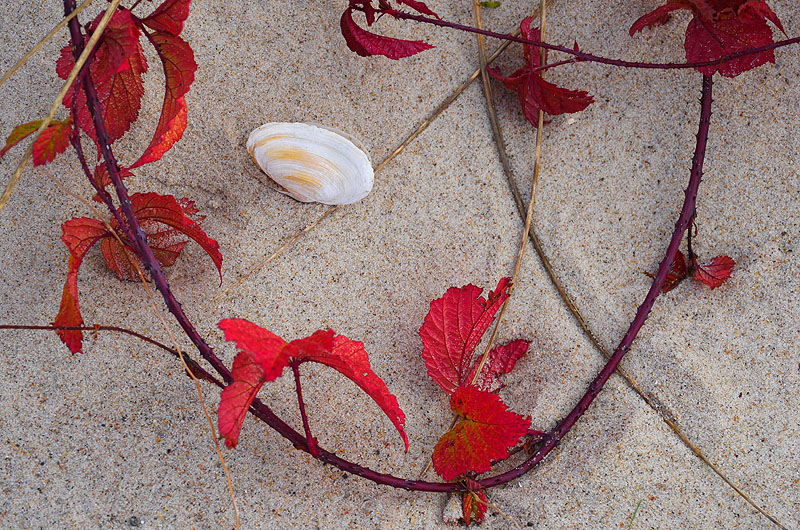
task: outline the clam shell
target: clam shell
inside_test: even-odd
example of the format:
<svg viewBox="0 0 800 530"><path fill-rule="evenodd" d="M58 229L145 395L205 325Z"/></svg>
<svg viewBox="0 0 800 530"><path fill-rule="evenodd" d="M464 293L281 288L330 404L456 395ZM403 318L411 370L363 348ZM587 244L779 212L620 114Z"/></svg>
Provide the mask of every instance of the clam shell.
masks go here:
<svg viewBox="0 0 800 530"><path fill-rule="evenodd" d="M349 139L333 131L312 124L274 122L260 126L251 133L247 142L247 149L253 159L266 174L283 188L286 194L302 202L317 202L330 205L350 204L359 201L372 190L374 175L372 165L368 156Z"/></svg>

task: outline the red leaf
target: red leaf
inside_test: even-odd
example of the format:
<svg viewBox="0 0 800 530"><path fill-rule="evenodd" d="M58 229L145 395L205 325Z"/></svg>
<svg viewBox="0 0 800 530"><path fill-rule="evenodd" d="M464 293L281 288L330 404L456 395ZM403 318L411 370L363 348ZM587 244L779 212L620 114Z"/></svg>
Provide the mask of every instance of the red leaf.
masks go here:
<svg viewBox="0 0 800 530"><path fill-rule="evenodd" d="M497 395L466 385L457 389L451 398L451 409L462 418L455 426L440 439L435 448L432 457L434 468L447 481L451 481L455 478L468 472L481 473L491 470L491 462L508 458L508 449L512 447L526 434L530 424L530 419L511 412Z"/></svg>
<svg viewBox="0 0 800 530"><path fill-rule="evenodd" d="M148 16L141 20L141 22L157 32L167 33L176 36L182 32L183 25L189 14L189 8L191 0L166 0Z"/></svg>
<svg viewBox="0 0 800 530"><path fill-rule="evenodd" d="M688 275L688 270L686 260L684 254L679 250L678 250L666 278L661 290L662 293L669 292L682 282ZM654 274L646 273L649 277L654 278Z"/></svg>
<svg viewBox="0 0 800 530"><path fill-rule="evenodd" d="M39 120L16 126L7 138L5 146L0 151L0 159L12 148L27 137L37 131L43 120Z"/></svg>
<svg viewBox="0 0 800 530"><path fill-rule="evenodd" d="M162 62L165 74L166 83L165 94L160 118L152 140L142 156L130 168L134 168L159 159L182 137L187 124L187 109L184 97L194 80L194 75L197 67L192 50L188 44L178 36L167 33L157 33L148 36L156 49Z"/></svg>
<svg viewBox="0 0 800 530"><path fill-rule="evenodd" d="M234 383L239 383L232 390L228 390L233 384L228 386L223 393L220 409L220 431L229 447L235 446L241 424L252 401L264 381L270 381L280 376L290 358L300 362L316 362L332 367L353 381L375 401L394 424L408 449L408 443L404 428L404 415L395 397L391 394L383 381L372 371L367 354L361 342L351 340L343 336L337 336L330 330L314 332L310 337L295 340L288 343L276 335L254 324L242 319L225 319L218 323L228 341L235 341L242 352L237 357L245 355L240 362L245 377L240 381L234 372ZM223 403L226 418L223 423Z"/></svg>
<svg viewBox="0 0 800 530"><path fill-rule="evenodd" d="M711 262L696 266L696 269L692 279L705 283L712 289L720 286L726 280L730 277L735 261L731 258L727 256L716 256Z"/></svg>
<svg viewBox="0 0 800 530"><path fill-rule="evenodd" d="M63 121L52 121L36 141L33 146L33 150L32 157L34 166L43 165L53 161L57 154L63 153L69 145L69 140L72 130L72 119L71 117Z"/></svg>
<svg viewBox="0 0 800 530"><path fill-rule="evenodd" d="M264 372L259 364L254 361L251 355L243 351L235 357L232 370L233 382L223 389L218 410L218 421L220 437L229 449L235 448L238 443L238 439L244 419L255 397L265 382Z"/></svg>
<svg viewBox="0 0 800 530"><path fill-rule="evenodd" d="M408 6L420 13L425 14L432 16L436 18L440 18L436 13L429 9L425 3L417 0L397 0L399 4L403 4Z"/></svg>
<svg viewBox="0 0 800 530"><path fill-rule="evenodd" d="M287 343L283 339L255 324L243 319L224 319L217 324L224 332L226 340L235 342L241 350L251 356L252 360L260 366L266 381L272 381L281 375L289 360L289 356L286 350Z"/></svg>
<svg viewBox="0 0 800 530"><path fill-rule="evenodd" d="M537 70L541 65L539 47L525 44L524 49L524 55L527 64L513 73L510 77L504 77L495 69L491 68L487 69L491 76L500 81L508 88L516 91L524 114L530 123L534 126L538 126L538 116L540 110L549 115L557 115L582 111L595 100L585 91L571 90L560 87L544 80L541 74L541 70ZM540 32L538 28L531 28L532 19L528 17L523 20L521 24L522 34L526 39L540 41Z"/></svg>
<svg viewBox="0 0 800 530"><path fill-rule="evenodd" d="M198 225L204 217L196 215L197 210L191 201L181 203L173 197L151 193L131 195L130 199L140 225L147 235L149 244L161 266L171 266L183 250L184 245L191 239L198 243L211 258L221 275L222 256L217 242L209 237ZM131 244L122 236L124 247L115 239L109 239L103 242L101 246L107 265L123 280L135 280L139 278L134 263L139 263ZM111 225L118 234L122 233L112 217Z"/></svg>
<svg viewBox="0 0 800 530"><path fill-rule="evenodd" d="M478 482L467 477L464 481L470 492L462 494L462 516L465 526L470 526L473 516L476 524L481 524L485 518L488 507L488 503L487 498L483 489Z"/></svg>
<svg viewBox="0 0 800 530"><path fill-rule="evenodd" d="M340 19L340 28L349 48L360 56L383 55L394 60L414 55L422 51L433 48L433 46L421 41L402 40L378 35L365 30L356 24L352 17L353 8L347 8Z"/></svg>
<svg viewBox="0 0 800 530"><path fill-rule="evenodd" d="M371 368L367 353L362 342L351 340L344 336L338 335L333 340L333 349L303 349L290 354L301 362L311 361L326 365L336 370L351 380L372 398L388 417L401 436L408 451L408 439L404 429L404 415L395 396L391 394L386 384ZM323 332L317 331L312 337L318 334Z"/></svg>
<svg viewBox="0 0 800 530"><path fill-rule="evenodd" d="M663 25L669 20L671 11L687 8L685 6L673 3L668 3L643 16L633 23L629 31L631 36L645 28L650 28Z"/></svg>
<svg viewBox="0 0 800 530"><path fill-rule="evenodd" d="M33 165L37 166L52 162L57 154L63 153L69 145L69 138L72 127L72 117L62 121L52 121L35 142L33 148ZM37 131L42 123L42 119L15 127L7 139L5 145L0 151L0 159L15 145Z"/></svg>
<svg viewBox="0 0 800 530"><path fill-rule="evenodd" d="M288 343L276 335L258 326L243 319L226 319L219 322L218 326L223 330L226 340L235 341L241 351L234 360L233 371L234 381L223 390L218 413L220 436L224 439L228 449L237 446L239 433L248 409L264 382L271 381L281 376L292 355L306 351L316 353L333 347L333 332L318 331L310 337L293 341Z"/></svg>
<svg viewBox="0 0 800 530"><path fill-rule="evenodd" d="M738 52L772 43L772 31L763 18L736 18L711 22L695 16L687 26L685 45L687 62L695 62L717 60ZM757 54L745 56L715 65L696 69L705 75L711 75L717 72L726 77L734 77L768 62L775 62L773 50L769 50Z"/></svg>
<svg viewBox="0 0 800 530"><path fill-rule="evenodd" d="M771 22L783 33L788 36L781 22L777 16L765 2L761 0L749 0L742 5L739 9L739 15L743 17L757 17L769 20Z"/></svg>
<svg viewBox="0 0 800 530"><path fill-rule="evenodd" d="M508 296L509 278L502 278L499 283L496 290L490 293L488 301L481 297L482 289L470 284L460 288L450 288L443 297L432 301L430 310L424 321L419 333L423 343L423 357L430 376L445 392L451 393L467 381L471 366L473 353L503 302Z"/></svg>
<svg viewBox="0 0 800 530"><path fill-rule="evenodd" d="M490 352L485 365L480 376L476 382L476 386L483 390L495 392L502 387L498 380L498 376L509 373L514 367L517 361L525 355L528 349L529 345L528 341L522 340L516 340L509 343L495 347ZM467 381L471 381L479 363L476 362L469 374Z"/></svg>
<svg viewBox="0 0 800 530"><path fill-rule="evenodd" d="M64 288L58 314L53 322L54 326L81 326L83 323L79 308L77 280L79 268L88 250L98 241L111 235L103 223L97 220L88 218L76 218L66 221L62 226L62 240L70 252L68 274ZM70 331L62 330L57 332L62 341L68 346L72 353L82 352L82 333L78 331Z"/></svg>
<svg viewBox="0 0 800 530"><path fill-rule="evenodd" d="M148 68L139 39L140 32L133 20L129 11L121 10L114 13L100 40L92 56L89 68L103 111L103 117L112 143L120 138L137 118L144 90L142 75ZM64 106L75 110L79 126L91 137L97 141L90 113L86 104L86 97L81 86L69 90L64 99ZM57 74L65 80L75 64L71 44L62 49L60 57L57 62ZM100 13L91 26L93 30L104 13Z"/></svg>
<svg viewBox="0 0 800 530"><path fill-rule="evenodd" d="M667 4L642 17L633 24L630 31L631 35L643 28L663 24L667 19L671 11L679 9L691 10L694 15L687 28L685 42L686 57L688 62L703 62L723 59L732 54L773 43L772 32L766 22L768 20L785 33L780 20L763 0L668 0ZM711 75L717 72L727 77L733 77L768 62L774 62L774 52L770 50L753 55L749 55L715 65L697 69L705 75Z"/></svg>

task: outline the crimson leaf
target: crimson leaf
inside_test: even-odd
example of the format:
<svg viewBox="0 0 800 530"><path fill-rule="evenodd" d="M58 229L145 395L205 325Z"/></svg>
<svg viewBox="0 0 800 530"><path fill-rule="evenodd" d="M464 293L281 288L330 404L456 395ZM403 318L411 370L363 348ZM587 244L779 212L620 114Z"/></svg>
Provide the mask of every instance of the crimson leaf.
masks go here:
<svg viewBox="0 0 800 530"><path fill-rule="evenodd" d="M692 279L705 283L712 289L720 286L726 280L730 277L735 261L731 258L727 256L717 256L707 263L697 265Z"/></svg>
<svg viewBox="0 0 800 530"><path fill-rule="evenodd" d="M183 136L187 123L187 108L184 97L194 80L194 74L197 68L192 49L185 41L178 36L165 32L156 32L148 35L149 39L153 44L162 62L164 70L166 83L165 94L160 118L151 142L143 154L130 168L134 168L159 159Z"/></svg>
<svg viewBox="0 0 800 530"><path fill-rule="evenodd" d="M493 68L487 69L491 76L500 81L509 89L516 91L525 117L534 126L538 125L539 110L550 115L557 115L582 111L595 100L585 91L571 90L560 87L544 80L539 69L541 65L540 48L536 46L524 44L525 65L506 77ZM525 39L540 41L540 29L531 27L532 19L528 17L521 22L521 31Z"/></svg>
<svg viewBox="0 0 800 530"><path fill-rule="evenodd" d="M185 199L179 201L171 196L152 193L136 193L130 197L136 216L143 230L147 235L148 242L155 256L162 266L171 266L181 253L186 243L191 239L198 243L211 258L221 275L222 256L219 250L219 243L208 237L199 224L205 216L198 216L193 202ZM110 224L120 236L123 245L114 237L103 240L101 247L108 266L123 280L137 280L139 276L134 263L141 265L131 244L123 235L113 217Z"/></svg>
<svg viewBox="0 0 800 530"><path fill-rule="evenodd" d="M480 376L476 382L476 386L481 389L495 392L502 387L498 380L499 376L510 372L514 367L517 361L525 355L528 349L529 345L528 341L519 339L506 344L494 347L490 352L485 365ZM476 362L469 374L467 381L472 381L474 375L479 363Z"/></svg>
<svg viewBox="0 0 800 530"><path fill-rule="evenodd" d="M403 4L408 6L420 13L432 16L436 18L440 18L437 14L430 9L425 3L417 0L397 0L399 4Z"/></svg>
<svg viewBox="0 0 800 530"><path fill-rule="evenodd" d="M685 256L680 250L678 250L672 263L661 290L662 293L669 292L682 282L687 277L689 273ZM654 278L654 274L646 273L649 277Z"/></svg>
<svg viewBox="0 0 800 530"><path fill-rule="evenodd" d="M234 360L232 373L233 381L223 390L218 411L218 420L220 435L228 448L234 448L237 444L243 421L253 400L265 382L274 380L281 375L289 359L286 349L287 343L276 335L243 319L224 319L218 324L225 334L226 340L235 341L241 350Z"/></svg>
<svg viewBox="0 0 800 530"><path fill-rule="evenodd" d="M389 391L385 384L371 369L368 356L361 342L353 341L330 330L314 332L310 337L299 339L288 343L276 335L254 324L242 319L227 319L220 322L219 326L225 333L226 340L235 341L241 350L235 361L234 372L239 359L240 377L234 373L234 382L223 391L219 412L219 431L230 449L238 443L238 436L247 410L264 382L273 380L280 376L291 358L298 363L315 362L330 366L352 380L370 396L388 416L402 437L407 449L408 443L404 428L404 415L396 399Z"/></svg>
<svg viewBox="0 0 800 530"><path fill-rule="evenodd" d="M462 493L462 518L465 526L469 526L474 518L475 523L479 525L484 521L488 507L488 502L484 490L479 483L472 479L467 477L463 480L470 492Z"/></svg>
<svg viewBox="0 0 800 530"><path fill-rule="evenodd" d="M56 155L62 153L67 149L72 128L72 117L62 121L51 121L33 145L32 159L34 167L54 161ZM43 122L39 120L16 126L7 139L5 145L0 151L0 159L13 147L26 138L37 131Z"/></svg>
<svg viewBox="0 0 800 530"><path fill-rule="evenodd" d="M219 270L222 261L217 242L210 238L199 228L198 223L203 217L199 216L193 202L185 199L178 201L173 196L163 196L153 193L134 194L130 197L132 205L157 259L165 266L174 263L189 238L199 243L210 256ZM78 326L82 324L78 301L77 276L82 260L90 248L99 241L108 266L122 279L138 278L133 262L139 262L133 250L127 243L122 247L113 233L102 221L88 218L76 218L66 221L62 226L62 239L69 251L68 273L58 314L54 322L56 326ZM81 352L82 336L80 331L58 331L59 335L73 353ZM119 238L126 239L113 218L110 225Z"/></svg>
<svg viewBox="0 0 800 530"><path fill-rule="evenodd" d="M371 368L367 353L362 342L351 340L344 336L339 335L334 338L333 349L321 351L304 350L292 356L301 362L315 362L323 364L335 369L355 383L370 396L388 417L399 433L408 451L408 439L404 427L404 415L395 396L389 390L385 383Z"/></svg>
<svg viewBox="0 0 800 530"><path fill-rule="evenodd" d="M176 36L182 32L183 25L189 14L189 6L192 0L166 0L148 16L141 20L141 22L157 32L167 33Z"/></svg>
<svg viewBox="0 0 800 530"><path fill-rule="evenodd" d="M118 10L111 18L90 60L89 71L103 110L103 116L111 143L120 138L137 118L142 96L144 92L142 75L147 69L147 63L139 39L140 32L128 10ZM76 112L78 125L91 137L97 141L93 125L82 86L73 86L64 97L64 105ZM75 64L71 44L62 49L56 68L58 75L65 80ZM101 12L89 28L94 30L103 14Z"/></svg>
<svg viewBox="0 0 800 530"><path fill-rule="evenodd" d="M512 447L526 434L530 424L530 419L511 412L498 396L492 393L480 390L470 385L464 385L456 390L451 397L451 408L460 418L454 427L443 435L435 447L432 457L434 468L445 480L449 481L468 472L481 473L491 470L491 462L508 458L508 449Z"/></svg>
<svg viewBox="0 0 800 530"><path fill-rule="evenodd" d="M359 55L364 57L376 55L382 55L395 60L413 55L422 51L433 48L433 46L421 41L402 40L383 36L369 32L356 24L352 17L352 8L348 7L342 15L340 22L341 31L349 48Z"/></svg>
<svg viewBox="0 0 800 530"><path fill-rule="evenodd" d="M110 235L105 226L101 221L89 218L74 218L65 222L62 226L62 240L69 250L68 274L63 291L59 311L53 323L56 326L81 326L83 322L79 308L77 278L79 268L85 255L96 242ZM62 341L66 344L72 353L82 352L82 331L70 330L59 330L57 332Z"/></svg>
<svg viewBox="0 0 800 530"><path fill-rule="evenodd" d="M688 24L684 45L688 62L703 62L724 59L733 54L773 43L772 32L766 21L768 20L785 33L780 20L764 0L669 0L666 4L643 16L634 23L629 31L631 35L644 28L660 25L666 22L672 10L691 10L694 16ZM774 62L774 54L772 49L755 54L751 54L717 64L698 68L701 73L709 76L717 72L727 77L734 77L768 62Z"/></svg>
<svg viewBox="0 0 800 530"><path fill-rule="evenodd" d="M508 296L509 278L502 278L498 284L496 290L490 293L487 300L480 296L482 289L470 284L460 288L449 288L442 298L434 300L419 332L423 343L423 351L422 356L431 378L447 393L451 393L467 381L471 370L473 353L498 310Z"/></svg>

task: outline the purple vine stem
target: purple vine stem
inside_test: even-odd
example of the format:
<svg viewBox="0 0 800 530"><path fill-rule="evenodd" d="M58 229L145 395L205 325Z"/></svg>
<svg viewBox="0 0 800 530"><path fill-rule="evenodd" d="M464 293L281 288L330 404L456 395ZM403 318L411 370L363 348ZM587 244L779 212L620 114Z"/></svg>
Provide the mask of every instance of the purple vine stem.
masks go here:
<svg viewBox="0 0 800 530"><path fill-rule="evenodd" d="M543 443L533 455L521 465L505 473L478 481L483 488L500 485L520 477L541 461L559 442L593 401L628 350L645 321L660 291L694 210L697 189L701 179L710 115L712 78L704 75L700 124L690 178L683 207L665 257L661 264L648 294L622 341L607 364L590 385L586 393L571 412L544 439ZM110 176L132 235L130 241L148 270L156 287L162 295L169 310L203 357L221 377L226 384L232 382L232 374L197 332L172 293L161 268L133 211L127 190L119 175L119 166L112 152L109 139L102 116L100 103L90 75L84 75L82 82L102 156ZM319 460L377 483L410 490L434 492L468 491L463 484L412 480L381 473L341 458L321 448L317 448ZM485 34L489 36L531 44L566 52L586 60L621 66L660 68L680 68L712 65L723 61L678 65L651 65L606 59L561 47L494 33L404 13L402 17ZM312 453L306 438L283 421L264 403L256 399L251 406L251 411L300 450ZM78 17L74 18L68 23L75 53L79 55L84 47ZM797 37L771 46L745 52L739 55L755 53L800 41ZM63 0L65 14L71 13L75 7L75 0ZM735 54L724 60L740 56Z"/></svg>
<svg viewBox="0 0 800 530"><path fill-rule="evenodd" d="M616 59L599 56L566 47L528 39L508 34L490 31L435 18L431 18L391 9L384 12L398 19L411 20L483 35L486 36L535 46L555 51L560 51L574 56L582 60L622 67L646 69L675 69L698 68L717 65L734 59L767 51L794 44L800 43L800 36L745 50L728 55L722 59L698 62L670 63L649 63Z"/></svg>
<svg viewBox="0 0 800 530"><path fill-rule="evenodd" d="M131 236L130 241L147 269L156 287L162 295L169 311L173 314L181 327L206 361L210 363L227 384L232 381L232 375L196 330L183 311L181 306L171 291L160 265L148 243L146 236L137 219L127 191L119 174L119 165L111 150L109 137L102 116L102 109L90 74L85 75L82 82L88 107L91 115L100 151L120 202L120 207L126 219ZM78 17L74 17L68 23L73 46L73 52L76 57L83 51L83 42ZM65 17L75 9L75 0L63 0Z"/></svg>
<svg viewBox="0 0 800 530"><path fill-rule="evenodd" d="M700 118L695 151L693 157L689 183L685 191L685 199L665 256L660 265L647 296L637 311L634 319L625 335L605 366L590 385L586 393L571 412L551 431L549 436L534 454L526 462L514 469L491 478L481 481L481 486L488 487L506 482L523 474L540 462L560 441L597 396L624 356L629 350L633 341L647 318L670 270L684 235L694 215L698 188L702 177L702 170L708 137L711 112L713 80L711 76L703 76Z"/></svg>

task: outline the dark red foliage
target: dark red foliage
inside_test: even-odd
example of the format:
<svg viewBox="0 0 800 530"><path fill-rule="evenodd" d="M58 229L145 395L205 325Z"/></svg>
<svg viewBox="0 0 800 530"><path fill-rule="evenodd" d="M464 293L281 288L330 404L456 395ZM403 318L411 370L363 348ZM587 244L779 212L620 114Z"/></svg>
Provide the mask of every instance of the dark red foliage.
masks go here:
<svg viewBox="0 0 800 530"><path fill-rule="evenodd" d="M363 343L351 340L341 335L337 336L330 330L318 330L309 337L293 341L288 343L276 335L254 324L242 319L227 319L220 322L219 326L224 332L227 340L236 342L241 351L234 360L233 375L234 381L223 390L219 411L219 424L220 434L229 448L236 447L240 430L248 409L264 382L273 380L280 376L290 359L296 363L317 362L333 368L352 380L373 399L388 417L400 434L408 450L408 441L404 428L404 415L395 396L391 394L386 385L372 370Z"/></svg>
<svg viewBox="0 0 800 530"><path fill-rule="evenodd" d="M164 33L176 36L182 32L184 22L188 17L191 0L166 0L148 16L139 20L145 25L157 32Z"/></svg>
<svg viewBox="0 0 800 530"><path fill-rule="evenodd" d="M147 69L147 63L139 40L140 32L128 10L118 10L111 18L90 60L89 71L103 109L103 117L111 142L120 138L137 118L144 90L142 76ZM64 100L64 106L75 111L79 127L96 141L96 136L82 85L75 89L69 89ZM57 73L62 79L66 79L75 64L71 45L67 45L62 50L57 63ZM103 14L102 12L89 27L94 30Z"/></svg>
<svg viewBox="0 0 800 530"><path fill-rule="evenodd" d="M419 332L423 343L423 359L431 377L446 393L452 393L463 384L471 381L477 366L477 361L473 362L474 351L503 303L508 298L509 278L503 278L489 295L488 300L480 296L482 289L470 284L460 288L450 288L443 297L433 301ZM493 349L478 381L483 389L495 386L497 376L510 370L516 362L527 350L527 341L515 341L514 343Z"/></svg>
<svg viewBox="0 0 800 530"><path fill-rule="evenodd" d="M141 20L122 8L113 15L90 59L89 69L103 112L103 119L112 143L122 137L137 119L144 89L142 75L148 67L139 38L143 34L154 47L163 65L166 87L160 118L150 143L141 156L129 168L134 168L161 158L182 136L187 124L187 108L184 97L192 84L197 66L191 48L179 35L188 16L190 0L165 0L154 12ZM82 85L68 92L64 100L65 107L75 110L80 128L96 141L96 137ZM57 64L57 73L65 80L75 63L71 45L63 48ZM103 13L89 26L94 29Z"/></svg>
<svg viewBox="0 0 800 530"><path fill-rule="evenodd" d="M668 0L667 4L643 16L632 25L630 32L631 36L646 27L654 27L666 23L672 11L679 10L690 10L694 15L687 28L685 40L686 59L690 62L702 62L720 60L732 54L773 43L772 32L766 21L770 21L783 32L783 25L764 0ZM711 75L717 72L727 77L734 77L768 62L775 62L773 50L769 50L760 53L748 55L710 66L698 68L703 75Z"/></svg>
<svg viewBox="0 0 800 530"><path fill-rule="evenodd" d="M484 490L478 482L470 478L465 478L464 483L470 491L462 495L462 517L464 526L469 526L473 521L477 524L481 524L483 521L488 508L488 502Z"/></svg>
<svg viewBox="0 0 800 530"><path fill-rule="evenodd" d="M521 107L526 118L533 126L538 126L539 110L549 115L557 115L582 111L595 101L586 91L571 90L560 87L544 80L542 76L540 51L540 47L524 44L524 51L525 65L509 76L504 76L495 68L486 69L495 79L500 80L508 88L517 92ZM521 30L524 38L537 41L541 40L539 28L531 28L532 20L529 16L521 22Z"/></svg>
<svg viewBox="0 0 800 530"><path fill-rule="evenodd" d="M341 31L349 48L360 56L382 55L395 60L413 55L422 51L433 48L433 46L421 41L404 40L387 37L370 32L359 26L354 20L352 15L353 11L360 11L365 14L367 25L371 26L376 19L375 15L384 13L391 14L398 12L389 6L388 2L381 2L386 5L376 8L371 5L371 0L363 1L350 0L350 4L343 14L340 20ZM414 0L398 0L399 4L404 4L421 13L433 16L439 17L422 2Z"/></svg>
<svg viewBox="0 0 800 530"><path fill-rule="evenodd" d="M148 35L148 39L154 46L162 62L166 81L165 94L160 118L151 142L143 154L130 168L135 168L144 164L158 160L181 138L187 125L187 108L184 97L194 80L194 74L197 68L191 48L181 37L167 32L156 32Z"/></svg>
<svg viewBox="0 0 800 530"><path fill-rule="evenodd" d="M686 279L689 273L685 256L680 250L678 250L672 264L669 272L662 287L661 292L665 293L670 291L676 287L685 279ZM649 273L645 273L652 278L656 276Z"/></svg>
<svg viewBox="0 0 800 530"><path fill-rule="evenodd" d="M140 263L138 257L113 217L110 223L113 232L101 221L88 218L74 218L62 224L62 240L70 251L68 273L59 312L53 324L61 326L80 326L82 322L78 303L77 276L82 261L89 249L99 241L107 264L120 279L133 280L139 278L135 265ZM221 271L222 256L217 242L207 236L199 226L204 216L199 216L193 202L183 199L179 201L171 196L164 196L153 193L132 194L130 199L136 215L155 255L162 266L172 265L180 254L189 238L195 241L209 254L217 269ZM81 331L65 331L58 333L73 353L81 352ZM116 238L122 239L122 245Z"/></svg>
<svg viewBox="0 0 800 530"><path fill-rule="evenodd" d="M730 277L735 263L733 259L727 256L717 256L707 263L701 264L696 264L693 279L704 283L712 289L719 287L726 280Z"/></svg>

